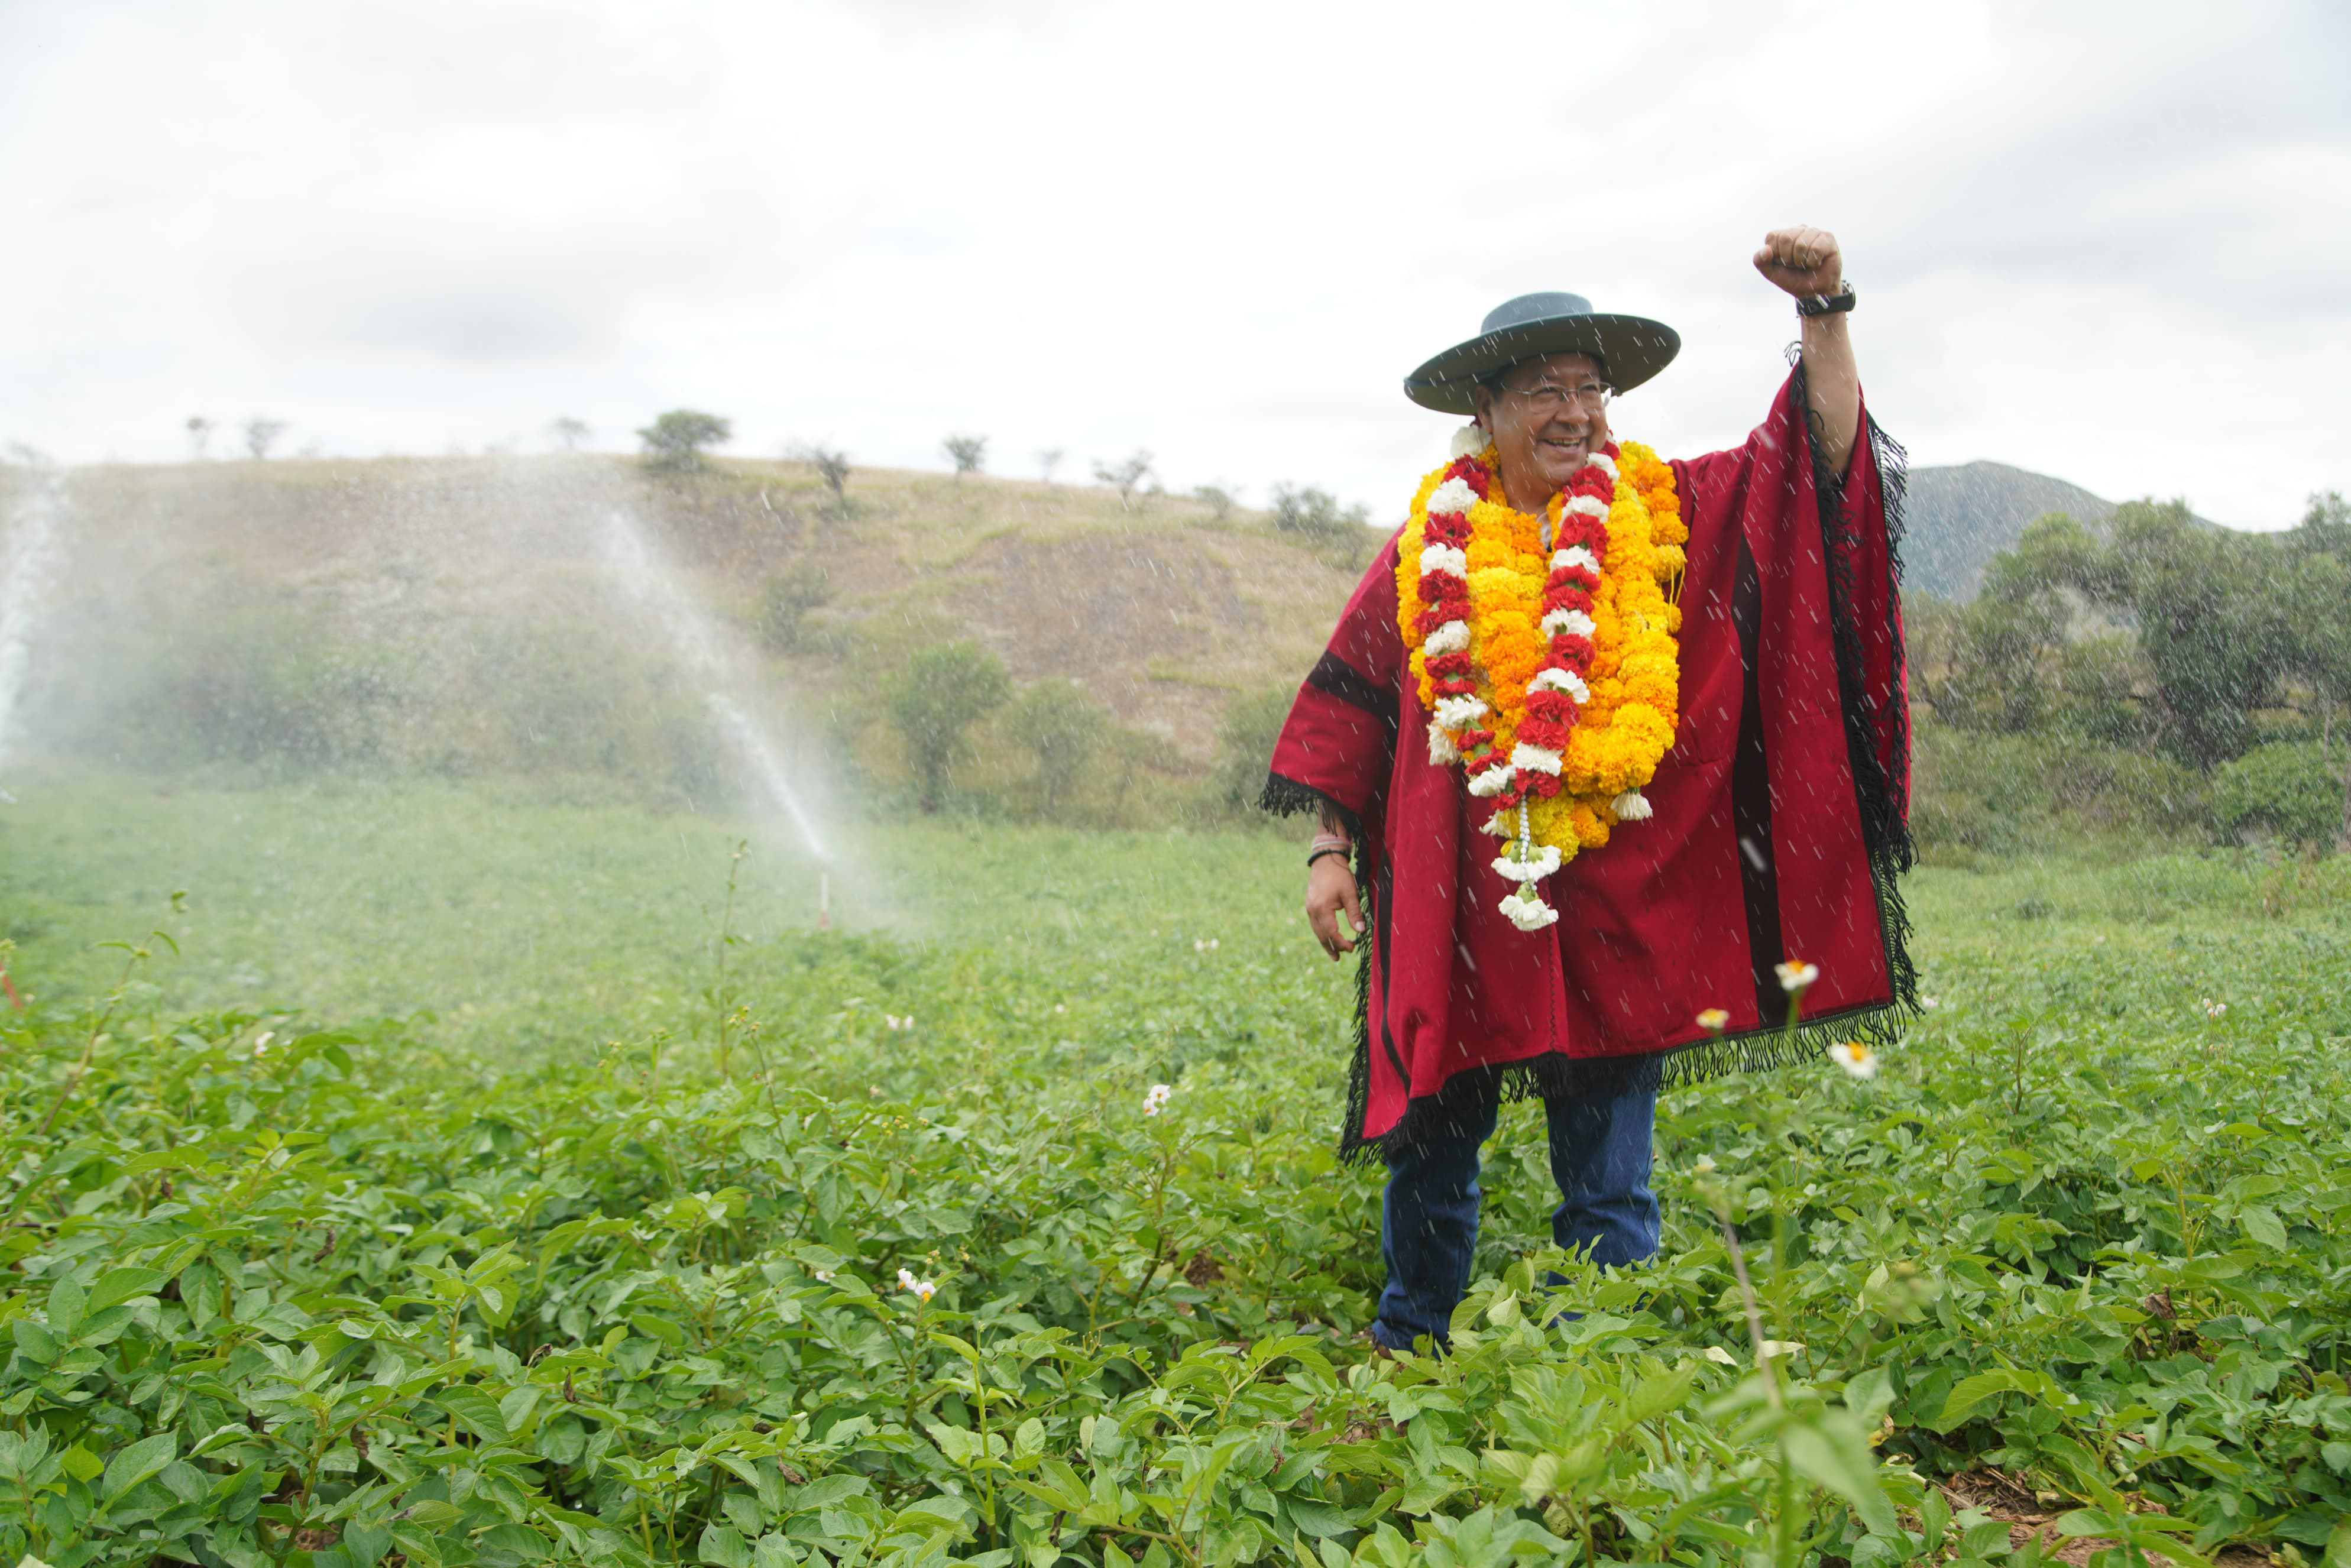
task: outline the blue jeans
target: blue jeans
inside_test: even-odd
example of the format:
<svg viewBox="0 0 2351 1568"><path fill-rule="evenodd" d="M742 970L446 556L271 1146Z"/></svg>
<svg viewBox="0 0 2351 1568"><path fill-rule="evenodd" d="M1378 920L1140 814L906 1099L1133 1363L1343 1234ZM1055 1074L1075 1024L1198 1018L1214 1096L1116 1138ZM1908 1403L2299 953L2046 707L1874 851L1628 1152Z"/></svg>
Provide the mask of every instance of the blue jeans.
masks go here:
<svg viewBox="0 0 2351 1568"><path fill-rule="evenodd" d="M1479 1147L1496 1129L1499 1091L1490 1081L1420 1139L1389 1157L1381 1239L1388 1274L1373 1335L1389 1349L1408 1349L1422 1336L1441 1346L1448 1340L1450 1315L1469 1285L1479 1220ZM1604 1267L1645 1261L1658 1252L1660 1209L1650 1186L1656 1090L1643 1087L1606 1098L1564 1095L1546 1101L1550 1165L1563 1198L1552 1218L1554 1240L1562 1249L1582 1251Z"/></svg>

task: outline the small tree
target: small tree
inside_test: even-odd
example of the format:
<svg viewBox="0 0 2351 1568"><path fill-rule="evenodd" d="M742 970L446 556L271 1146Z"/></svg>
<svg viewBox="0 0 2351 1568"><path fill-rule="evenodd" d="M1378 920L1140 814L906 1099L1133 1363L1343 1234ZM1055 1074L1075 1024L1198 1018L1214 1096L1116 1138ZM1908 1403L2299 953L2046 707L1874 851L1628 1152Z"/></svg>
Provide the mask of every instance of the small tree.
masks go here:
<svg viewBox="0 0 2351 1568"><path fill-rule="evenodd" d="M889 715L904 743L924 811L936 811L946 794L954 767L969 754L967 733L973 722L1005 701L1011 683L1001 661L967 640L934 645L914 654L889 691Z"/></svg>
<svg viewBox="0 0 2351 1568"><path fill-rule="evenodd" d="M242 430L249 455L256 460L266 459L270 450L285 432L286 423L256 414L244 423Z"/></svg>
<svg viewBox="0 0 2351 1568"><path fill-rule="evenodd" d="M1117 489L1123 511L1128 509L1130 498L1144 478L1152 472L1154 456L1148 450L1138 449L1126 458L1114 464L1098 461L1093 465L1092 473L1097 481L1113 486Z"/></svg>
<svg viewBox="0 0 2351 1568"><path fill-rule="evenodd" d="M831 596L826 570L813 562L800 561L768 579L763 586L758 626L761 643L774 653L793 653L799 645L807 612L830 601Z"/></svg>
<svg viewBox="0 0 2351 1568"><path fill-rule="evenodd" d="M1217 485L1203 485L1193 490L1193 497L1209 507L1214 518L1218 521L1227 520L1237 503L1237 495Z"/></svg>
<svg viewBox="0 0 2351 1568"><path fill-rule="evenodd" d="M943 442L944 448L953 463L955 475L958 481L965 473L982 471L988 438L981 435L965 434L949 434Z"/></svg>
<svg viewBox="0 0 2351 1568"><path fill-rule="evenodd" d="M675 409L658 415L653 423L636 432L643 446L647 467L676 470L696 470L704 467L703 447L725 444L732 439L731 422L719 416L690 409Z"/></svg>
<svg viewBox="0 0 2351 1568"><path fill-rule="evenodd" d="M1231 698L1218 724L1217 758L1210 785L1214 803L1235 812L1254 810L1267 783L1274 747L1296 695L1296 688L1285 685L1268 688Z"/></svg>
<svg viewBox="0 0 2351 1568"><path fill-rule="evenodd" d="M1041 481L1051 484L1053 473L1066 455L1061 448L1039 449L1034 455L1040 466Z"/></svg>
<svg viewBox="0 0 2351 1568"><path fill-rule="evenodd" d="M798 445L790 449L789 455L814 467L820 479L831 491L838 507L846 507L845 485L852 469L845 452L813 443Z"/></svg>
<svg viewBox="0 0 2351 1568"><path fill-rule="evenodd" d="M579 419L569 416L560 416L551 422L549 430L550 436L567 451L575 451L591 434L590 426Z"/></svg>
<svg viewBox="0 0 2351 1568"><path fill-rule="evenodd" d="M1271 492L1273 524L1278 530L1320 538L1354 538L1368 526L1368 510L1361 505L1342 508L1333 495L1316 487L1277 484Z"/></svg>
<svg viewBox="0 0 2351 1568"><path fill-rule="evenodd" d="M201 414L188 417L185 427L190 438L193 458L201 459L206 456L209 438L214 427L214 422Z"/></svg>
<svg viewBox="0 0 2351 1568"><path fill-rule="evenodd" d="M1042 816L1058 821L1067 792L1081 779L1109 724L1111 716L1073 680L1045 680L1022 687L1006 718L1010 734L1032 753L1037 762L1035 784Z"/></svg>

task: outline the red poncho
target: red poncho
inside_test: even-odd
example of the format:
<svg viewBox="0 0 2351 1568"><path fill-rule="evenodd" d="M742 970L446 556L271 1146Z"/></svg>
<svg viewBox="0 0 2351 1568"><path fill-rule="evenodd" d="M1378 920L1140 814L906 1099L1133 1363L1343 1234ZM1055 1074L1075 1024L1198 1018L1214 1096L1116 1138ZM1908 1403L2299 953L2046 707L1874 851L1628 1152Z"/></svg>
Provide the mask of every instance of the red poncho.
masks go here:
<svg viewBox="0 0 2351 1568"><path fill-rule="evenodd" d="M1681 1082L1816 1053L1834 1039L1885 1039L1916 997L1896 875L1907 867L1908 733L1896 564L1904 455L1870 422L1841 486L1820 464L1808 431L1801 367L1742 446L1672 465L1688 538L1679 653L1680 711L1676 741L1646 791L1654 818L1618 826L1607 846L1582 852L1541 885L1562 918L1547 930L1521 933L1496 906L1510 888L1489 866L1496 841L1478 828L1458 768L1428 761L1424 711L1397 624L1394 539L1364 576L1292 708L1275 748L1264 804L1275 811L1334 808L1354 827L1370 939L1359 945L1359 1030L1342 1153L1360 1156L1410 1141L1458 1074L1498 1071L1509 1090L1550 1094L1633 1081ZM1819 966L1793 1034L1775 967L1784 959ZM1719 1037L1695 1021L1709 1007L1730 1015Z"/></svg>

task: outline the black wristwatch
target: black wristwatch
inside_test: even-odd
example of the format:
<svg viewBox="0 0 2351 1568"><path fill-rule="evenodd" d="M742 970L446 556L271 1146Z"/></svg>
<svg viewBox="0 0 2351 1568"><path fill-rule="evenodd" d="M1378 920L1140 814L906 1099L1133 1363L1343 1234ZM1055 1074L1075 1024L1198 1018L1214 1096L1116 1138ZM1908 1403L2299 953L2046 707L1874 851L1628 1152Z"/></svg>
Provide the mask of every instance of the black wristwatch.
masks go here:
<svg viewBox="0 0 2351 1568"><path fill-rule="evenodd" d="M1834 295L1799 297L1796 301L1796 308L1801 317L1813 318L1828 314L1853 311L1858 297L1851 282L1841 278L1839 292Z"/></svg>

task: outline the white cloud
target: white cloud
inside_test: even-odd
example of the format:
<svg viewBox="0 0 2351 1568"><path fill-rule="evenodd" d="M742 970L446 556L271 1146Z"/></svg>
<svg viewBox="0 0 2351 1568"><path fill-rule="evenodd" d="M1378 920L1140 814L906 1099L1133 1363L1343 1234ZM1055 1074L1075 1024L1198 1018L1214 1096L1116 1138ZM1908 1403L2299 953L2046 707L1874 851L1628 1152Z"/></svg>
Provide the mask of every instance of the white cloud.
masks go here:
<svg viewBox="0 0 2351 1568"><path fill-rule="evenodd" d="M1744 258L1771 223L1812 220L1838 230L1864 301L1855 324L1874 408L1924 463L1993 456L2116 494L2184 493L2205 514L2249 526L2290 523L2309 488L2342 485L2351 315L2335 277L2351 235L2351 47L2334 11L2256 0L2216 27L2210 8L2159 5L1495 4L1441 19L1422 6L1214 3L1185 8L1031 4L505 4L16 7L0 13L0 174L22 219L0 250L0 292L19 317L0 339L0 434L73 456L176 456L185 415L272 411L334 450L500 442L578 413L615 444L656 409L687 402L732 414L747 451L824 434L868 462L934 465L946 429L987 431L1008 472L1048 444L1085 462L1148 445L1171 481L1318 482L1392 514L1450 429L1397 394L1399 378L1510 293L1562 286L1674 322L1688 345L1679 365L1620 407L1620 424L1673 452L1735 441L1761 413L1793 324Z"/></svg>

